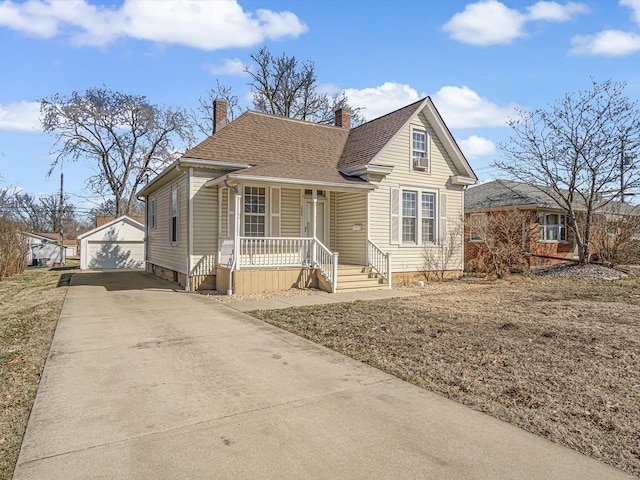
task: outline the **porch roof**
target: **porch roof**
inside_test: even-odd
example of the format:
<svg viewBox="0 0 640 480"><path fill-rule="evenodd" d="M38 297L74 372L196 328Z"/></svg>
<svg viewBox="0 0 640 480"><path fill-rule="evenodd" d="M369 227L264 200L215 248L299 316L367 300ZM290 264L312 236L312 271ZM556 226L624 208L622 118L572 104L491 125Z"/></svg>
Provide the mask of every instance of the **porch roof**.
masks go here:
<svg viewBox="0 0 640 480"><path fill-rule="evenodd" d="M318 165L306 165L273 163L275 164L261 165L234 171L224 176L225 180L254 180L259 182L295 184L328 187L366 189L374 189L375 187L359 177L351 176L346 176L335 170L330 170ZM217 184L224 180L215 179L207 182L207 186Z"/></svg>

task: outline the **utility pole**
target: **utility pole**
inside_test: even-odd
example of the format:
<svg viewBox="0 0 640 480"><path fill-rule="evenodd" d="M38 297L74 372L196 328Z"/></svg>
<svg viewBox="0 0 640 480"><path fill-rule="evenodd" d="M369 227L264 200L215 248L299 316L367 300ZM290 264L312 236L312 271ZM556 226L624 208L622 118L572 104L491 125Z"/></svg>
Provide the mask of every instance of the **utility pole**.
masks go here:
<svg viewBox="0 0 640 480"><path fill-rule="evenodd" d="M59 215L59 219L60 225L59 223L60 245L60 266L65 266L64 257L64 247L63 243L64 239L63 224L63 217L64 211L63 204L64 200L63 187L63 174L61 171L60 182L60 192Z"/></svg>

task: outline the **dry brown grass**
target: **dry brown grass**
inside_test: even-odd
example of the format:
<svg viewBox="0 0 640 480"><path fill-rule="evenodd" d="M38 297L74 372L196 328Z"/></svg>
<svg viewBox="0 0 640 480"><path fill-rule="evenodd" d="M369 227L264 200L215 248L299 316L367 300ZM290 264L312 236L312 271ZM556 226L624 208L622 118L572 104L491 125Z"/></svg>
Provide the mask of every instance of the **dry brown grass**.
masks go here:
<svg viewBox="0 0 640 480"><path fill-rule="evenodd" d="M566 280L512 277L508 280L494 282L462 281L426 286L421 297L254 312L255 316L411 382L596 458L636 475L640 475L640 280L637 276L617 281L597 280Z"/></svg>
<svg viewBox="0 0 640 480"><path fill-rule="evenodd" d="M11 479L29 414L34 400L38 385L67 289L70 272L66 270L28 269L25 273L3 280L0 284L0 479Z"/></svg>

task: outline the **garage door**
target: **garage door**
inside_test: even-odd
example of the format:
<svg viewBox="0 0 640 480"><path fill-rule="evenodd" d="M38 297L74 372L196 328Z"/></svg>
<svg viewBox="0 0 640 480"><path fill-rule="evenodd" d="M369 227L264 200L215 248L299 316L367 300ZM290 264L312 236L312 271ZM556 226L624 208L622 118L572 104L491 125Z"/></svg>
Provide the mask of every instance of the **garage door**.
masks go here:
<svg viewBox="0 0 640 480"><path fill-rule="evenodd" d="M144 242L88 242L88 256L87 267L93 269L141 268L144 266Z"/></svg>

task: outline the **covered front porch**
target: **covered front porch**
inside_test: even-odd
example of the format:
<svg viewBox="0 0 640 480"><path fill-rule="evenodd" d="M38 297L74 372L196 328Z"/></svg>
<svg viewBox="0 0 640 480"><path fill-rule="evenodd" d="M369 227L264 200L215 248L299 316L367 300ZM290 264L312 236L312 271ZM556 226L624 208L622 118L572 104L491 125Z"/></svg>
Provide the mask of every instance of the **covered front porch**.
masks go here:
<svg viewBox="0 0 640 480"><path fill-rule="evenodd" d="M352 189L310 185L295 185L251 181L241 182L210 182L210 186L218 186L218 200L219 235L216 268L216 290L229 294L246 294L295 288L317 288L333 293L351 288L390 288L390 257L368 240L367 188Z"/></svg>

